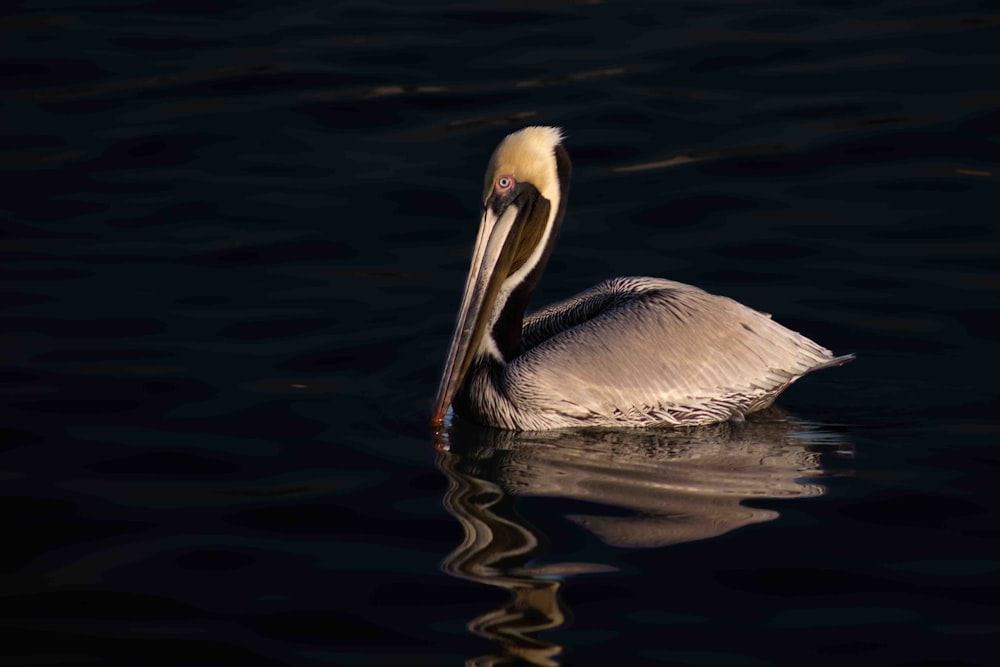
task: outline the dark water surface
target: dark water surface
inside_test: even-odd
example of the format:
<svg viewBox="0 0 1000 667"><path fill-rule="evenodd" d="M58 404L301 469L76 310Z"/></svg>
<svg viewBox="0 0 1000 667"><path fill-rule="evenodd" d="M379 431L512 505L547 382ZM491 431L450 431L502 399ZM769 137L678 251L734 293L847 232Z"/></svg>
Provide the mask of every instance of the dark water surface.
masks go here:
<svg viewBox="0 0 1000 667"><path fill-rule="evenodd" d="M1000 11L990 3L519 2L415 3L40 0L8 3L0 20L2 283L0 664L341 665L558 664L992 666L1000 637L1000 465L997 334L1000 168ZM857 362L806 378L785 395L778 410L745 425L684 432L498 433L459 423L436 444L426 422L477 226L482 169L497 140L527 123L565 126L575 169L569 216L534 303L545 304L615 275L660 275L735 297Z"/></svg>

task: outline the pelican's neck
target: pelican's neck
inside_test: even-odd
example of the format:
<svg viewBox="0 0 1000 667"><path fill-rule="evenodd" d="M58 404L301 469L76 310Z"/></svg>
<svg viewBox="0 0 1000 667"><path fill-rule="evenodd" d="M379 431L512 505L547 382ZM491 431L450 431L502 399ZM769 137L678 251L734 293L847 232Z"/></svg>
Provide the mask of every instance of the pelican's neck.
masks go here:
<svg viewBox="0 0 1000 667"><path fill-rule="evenodd" d="M571 171L571 165L566 149L560 144L554 148L559 184L558 202L550 202L550 213L545 232L529 261L505 281L499 293L479 355L488 355L503 363L508 363L523 352L522 329L526 308L546 266L565 215Z"/></svg>
<svg viewBox="0 0 1000 667"><path fill-rule="evenodd" d="M495 348L503 362L509 362L523 352L522 332L524 316L529 302L545 264L545 259L539 265L538 276L530 276L511 290L506 300L502 303L498 302L492 321L492 326L488 333L490 340L488 344Z"/></svg>

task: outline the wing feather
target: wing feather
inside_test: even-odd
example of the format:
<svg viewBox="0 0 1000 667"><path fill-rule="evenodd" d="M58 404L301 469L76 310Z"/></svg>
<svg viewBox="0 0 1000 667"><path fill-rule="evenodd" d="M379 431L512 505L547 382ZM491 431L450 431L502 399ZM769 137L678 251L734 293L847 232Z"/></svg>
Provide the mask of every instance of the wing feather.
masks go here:
<svg viewBox="0 0 1000 667"><path fill-rule="evenodd" d="M791 382L812 370L836 363L830 351L771 320L770 316L689 285L655 278L616 278L526 318L522 333L527 350L507 365L504 371L509 396L518 412L534 412L539 425L550 427L561 419L563 427L579 423L644 424L657 422L694 424L714 422L764 407Z"/></svg>

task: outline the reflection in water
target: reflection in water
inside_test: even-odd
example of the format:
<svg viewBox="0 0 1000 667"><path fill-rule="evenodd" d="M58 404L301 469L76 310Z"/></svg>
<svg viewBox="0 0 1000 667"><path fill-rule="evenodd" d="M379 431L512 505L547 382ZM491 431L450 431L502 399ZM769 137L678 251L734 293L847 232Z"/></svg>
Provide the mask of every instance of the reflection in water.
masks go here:
<svg viewBox="0 0 1000 667"><path fill-rule="evenodd" d="M568 516L610 545L625 547L656 547L714 537L746 525L776 519L777 512L743 506L745 499L802 497L822 494L822 487L802 479L822 475L820 457L825 451L849 456L852 450L842 437L813 424L797 421L775 407L739 425L727 424L681 430L573 430L520 433L488 429L458 421L439 439L439 466L450 481L444 504L464 527L465 539L444 561L443 568L452 575L507 589L512 595L503 607L470 621L470 631L499 643L500 652L468 661L472 665L529 664L554 666L562 647L538 638L537 633L564 625L567 613L559 597L562 580L569 575L610 570L606 565L573 563L536 566L530 564L544 555L546 539L513 509L513 496L551 496L618 508L608 515L582 514ZM632 514L620 517L622 508Z"/></svg>

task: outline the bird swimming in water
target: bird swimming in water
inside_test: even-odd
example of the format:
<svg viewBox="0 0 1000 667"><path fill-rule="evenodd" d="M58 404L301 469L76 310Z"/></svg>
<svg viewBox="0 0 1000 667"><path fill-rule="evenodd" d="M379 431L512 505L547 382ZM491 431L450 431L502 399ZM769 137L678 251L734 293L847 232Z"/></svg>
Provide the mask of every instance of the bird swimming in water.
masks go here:
<svg viewBox="0 0 1000 667"><path fill-rule="evenodd" d="M523 431L592 426L607 427L692 426L734 420L770 405L777 395L805 373L849 362L854 355L837 356L809 339L772 321L770 316L689 285L658 278L624 277L607 280L584 292L525 317L525 309L549 257L566 210L571 165L559 128L534 126L507 135L492 155L485 176L482 217L455 329L434 406L432 424L440 429L450 404L458 414L488 426Z"/></svg>

